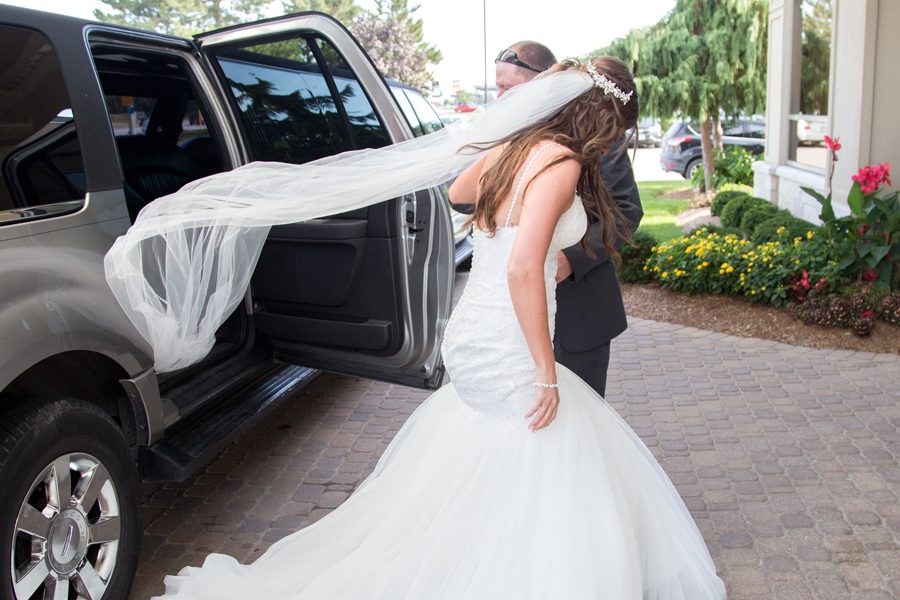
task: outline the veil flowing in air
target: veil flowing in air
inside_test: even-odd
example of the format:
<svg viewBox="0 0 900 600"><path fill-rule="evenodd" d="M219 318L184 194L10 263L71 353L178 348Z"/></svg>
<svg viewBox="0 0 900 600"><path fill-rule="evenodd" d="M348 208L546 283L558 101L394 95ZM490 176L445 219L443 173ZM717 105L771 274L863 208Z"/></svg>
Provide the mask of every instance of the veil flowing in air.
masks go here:
<svg viewBox="0 0 900 600"><path fill-rule="evenodd" d="M497 140L547 118L593 85L588 74L570 69L533 80L506 93L469 121L456 123L432 134L383 148L354 151L300 165L268 162L257 162L191 182L178 191L154 201L143 209L133 226L115 242L105 257L106 281L131 322L151 346L157 372L166 372L189 366L206 356L213 346L216 331L242 300L270 228L361 208L450 180L483 154L465 146Z"/></svg>

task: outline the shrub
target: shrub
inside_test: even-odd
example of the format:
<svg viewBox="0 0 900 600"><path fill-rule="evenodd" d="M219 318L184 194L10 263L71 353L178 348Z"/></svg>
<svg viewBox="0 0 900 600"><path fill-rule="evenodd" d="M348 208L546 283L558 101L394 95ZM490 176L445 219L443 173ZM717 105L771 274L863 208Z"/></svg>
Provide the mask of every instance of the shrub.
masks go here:
<svg viewBox="0 0 900 600"><path fill-rule="evenodd" d="M754 191L752 186L738 183L726 183L718 188L718 192L735 191L739 191L747 193L749 195L753 195Z"/></svg>
<svg viewBox="0 0 900 600"><path fill-rule="evenodd" d="M637 231L630 242L625 244L620 250L622 262L619 269L619 277L621 281L631 283L646 283L653 280L653 274L646 266L646 261L652 256L656 241L651 235L642 231Z"/></svg>
<svg viewBox="0 0 900 600"><path fill-rule="evenodd" d="M690 236L659 244L647 263L648 269L657 277L664 287L691 293L704 292L743 296L752 301L762 301L778 306L788 302L788 289L805 272L815 280L833 281L837 272L836 261L833 257L829 240L813 236L756 245L738 235L714 233L707 227L698 229Z"/></svg>
<svg viewBox="0 0 900 600"><path fill-rule="evenodd" d="M894 292L883 297L877 306L877 312L881 319L891 324L900 326L900 292Z"/></svg>
<svg viewBox="0 0 900 600"><path fill-rule="evenodd" d="M727 227L740 227L743 216L746 212L752 208L769 204L768 202L762 199L750 196L742 196L732 200L723 208L720 216L723 225Z"/></svg>
<svg viewBox="0 0 900 600"><path fill-rule="evenodd" d="M763 205L759 205L748 209L744 214L741 220L740 229L743 233L745 237L749 238L754 231L757 225L774 216L778 211L777 207L770 203Z"/></svg>
<svg viewBox="0 0 900 600"><path fill-rule="evenodd" d="M706 224L704 225L699 225L689 231L686 235L689 237L698 233L715 233L723 236L728 234L732 235L741 236L742 232L739 228L718 226L719 225Z"/></svg>
<svg viewBox="0 0 900 600"><path fill-rule="evenodd" d="M859 290L850 295L839 293L829 293L823 290L813 289L804 302L793 306L792 309L796 316L808 324L813 324L851 329L857 335L862 336L869 335L874 327L876 314L868 290Z"/></svg>
<svg viewBox="0 0 900 600"><path fill-rule="evenodd" d="M773 216L759 223L750 235L750 239L755 243L760 244L777 240L791 240L798 237L805 237L808 232L817 229L811 223L793 216L790 212L782 209L777 211Z"/></svg>
<svg viewBox="0 0 900 600"><path fill-rule="evenodd" d="M720 216L723 209L729 202L736 198L744 196L750 196L750 194L737 190L733 191L719 191L712 202L711 207L711 215Z"/></svg>
<svg viewBox="0 0 900 600"><path fill-rule="evenodd" d="M733 146L725 148L724 152L714 151L713 170L711 185L706 186L704 169L698 169L695 173L692 182L697 189L715 189L727 184L742 184L748 186L752 185L754 179L752 168L755 156L741 147Z"/></svg>

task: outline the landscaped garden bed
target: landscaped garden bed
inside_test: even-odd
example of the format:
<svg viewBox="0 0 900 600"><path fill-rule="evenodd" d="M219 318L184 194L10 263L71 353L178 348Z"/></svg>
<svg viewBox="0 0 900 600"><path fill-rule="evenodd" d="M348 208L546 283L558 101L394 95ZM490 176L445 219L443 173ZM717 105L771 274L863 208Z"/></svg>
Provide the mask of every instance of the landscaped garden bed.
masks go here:
<svg viewBox="0 0 900 600"><path fill-rule="evenodd" d="M722 191L711 202L711 213L721 218L721 226L701 226L685 235L672 236L657 223L641 227L631 245L623 249L620 276L624 282L651 285L626 288L626 302L634 315L818 347L843 347L885 352L900 352L900 206L897 193L879 193L881 186L891 186L888 164L860 169L848 199L849 216L836 217L831 198L807 189L822 205L822 226L813 225L741 189ZM851 335L868 336L880 331L869 343L847 343ZM751 310L747 303L766 305L764 310ZM832 152L840 146L829 139ZM677 304L679 311L668 310Z"/></svg>

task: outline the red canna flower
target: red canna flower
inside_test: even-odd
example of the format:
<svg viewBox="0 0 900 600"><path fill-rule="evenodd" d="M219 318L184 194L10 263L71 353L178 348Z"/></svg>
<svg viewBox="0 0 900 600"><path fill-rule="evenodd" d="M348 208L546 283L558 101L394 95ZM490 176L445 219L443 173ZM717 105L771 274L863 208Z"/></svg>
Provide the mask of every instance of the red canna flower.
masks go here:
<svg viewBox="0 0 900 600"><path fill-rule="evenodd" d="M870 269L864 272L862 277L864 281L868 282L872 282L876 279L877 275L875 271Z"/></svg>
<svg viewBox="0 0 900 600"><path fill-rule="evenodd" d="M833 153L841 150L842 146L839 142L839 138L832 138L825 134L824 140L826 147L830 149Z"/></svg>
<svg viewBox="0 0 900 600"><path fill-rule="evenodd" d="M857 175L852 176L852 180L858 182L863 193L867 195L874 193L882 184L892 185L890 177L890 163L884 163L881 165L869 166L861 168Z"/></svg>

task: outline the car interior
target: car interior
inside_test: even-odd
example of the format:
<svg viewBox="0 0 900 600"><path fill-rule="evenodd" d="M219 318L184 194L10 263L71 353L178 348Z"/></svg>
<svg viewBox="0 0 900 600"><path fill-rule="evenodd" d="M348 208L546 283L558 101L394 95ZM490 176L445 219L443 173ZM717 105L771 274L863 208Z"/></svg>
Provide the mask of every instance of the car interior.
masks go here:
<svg viewBox="0 0 900 600"><path fill-rule="evenodd" d="M203 110L198 108L199 104L183 66L177 58L161 54L125 52L112 47L96 46L92 50L115 134L123 171L126 196L130 217L134 220L141 208L158 198L176 191L188 182L224 170L219 145L215 140L215 133L202 123Z"/></svg>
<svg viewBox="0 0 900 600"><path fill-rule="evenodd" d="M386 355L394 354L403 342L400 247L404 233L397 223L400 198L362 209L308 222L273 227L252 278L253 316L251 324L240 307L219 332L216 348L202 364L209 364L237 352L251 327L268 339L278 356L304 365L303 357L321 346ZM251 159L301 163L346 149L384 145L390 141L367 96L339 55L322 40L301 38L250 47L221 49L213 55L229 88ZM91 46L119 151L127 204L132 220L146 205L189 182L227 168L215 126L178 55L98 43ZM330 61L325 78L318 65Z"/></svg>

